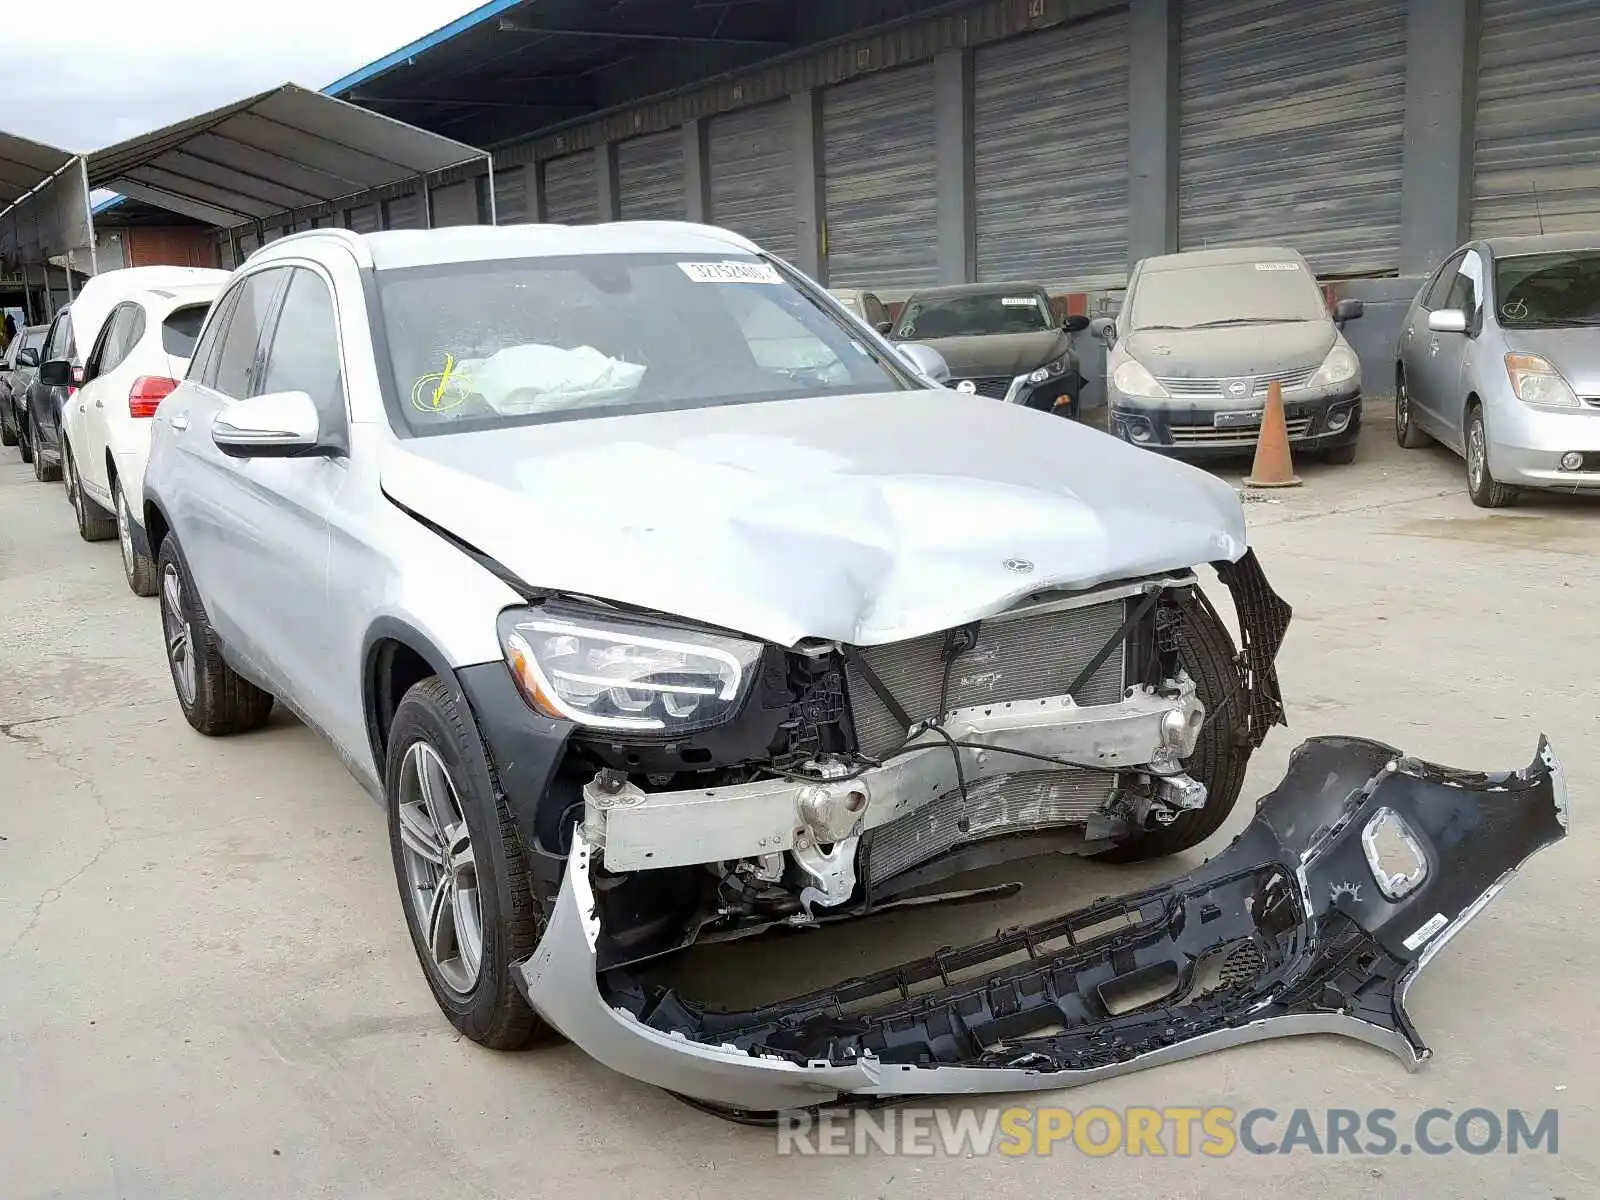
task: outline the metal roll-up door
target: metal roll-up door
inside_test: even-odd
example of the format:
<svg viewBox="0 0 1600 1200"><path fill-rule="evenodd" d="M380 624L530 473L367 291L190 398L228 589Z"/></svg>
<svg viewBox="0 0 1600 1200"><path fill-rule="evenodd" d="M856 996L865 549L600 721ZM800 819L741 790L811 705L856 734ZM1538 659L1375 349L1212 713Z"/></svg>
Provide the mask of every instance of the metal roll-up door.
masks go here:
<svg viewBox="0 0 1600 1200"><path fill-rule="evenodd" d="M1406 5L1395 0L1185 0L1181 26L1179 220L1182 249L1254 242L1286 243L1302 252L1321 275L1390 272L1398 267L1405 97Z"/></svg>
<svg viewBox="0 0 1600 1200"><path fill-rule="evenodd" d="M1600 6L1592 0L1482 0L1471 222L1474 237L1592 230L1600 225Z"/></svg>
<svg viewBox="0 0 1600 1200"><path fill-rule="evenodd" d="M432 214L432 223L435 228L478 224L478 212L476 178L434 189L431 194Z"/></svg>
<svg viewBox="0 0 1600 1200"><path fill-rule="evenodd" d="M620 212L623 220L682 220L686 218L687 206L684 179L683 135L681 129L632 139L617 145Z"/></svg>
<svg viewBox="0 0 1600 1200"><path fill-rule="evenodd" d="M792 261L797 251L793 114L789 104L779 102L717 116L708 123L711 222L747 237L779 257Z"/></svg>
<svg viewBox="0 0 1600 1200"><path fill-rule="evenodd" d="M937 177L933 67L927 64L870 76L826 91L823 100L826 218L827 280L833 286L904 288L938 283L936 220Z"/></svg>
<svg viewBox="0 0 1600 1200"><path fill-rule="evenodd" d="M1126 13L1116 14L983 47L974 53L974 153L977 268L979 281L1035 280L1055 287L1081 289L1121 285L1126 280L1128 256L1129 32Z"/></svg>
<svg viewBox="0 0 1600 1200"><path fill-rule="evenodd" d="M575 154L545 162L545 199L548 222L558 224L577 224L596 223L599 209L598 182L593 151Z"/></svg>
<svg viewBox="0 0 1600 1200"><path fill-rule="evenodd" d="M369 233L378 231L381 226L380 214L377 205L365 205L358 207L353 207L347 211L347 220L348 228L357 233Z"/></svg>
<svg viewBox="0 0 1600 1200"><path fill-rule="evenodd" d="M528 167L497 171L494 180L495 212L496 223L502 225L528 223L534 220L534 216L528 210L527 172L536 168Z"/></svg>
<svg viewBox="0 0 1600 1200"><path fill-rule="evenodd" d="M393 198L383 203L384 228L390 230L418 230L427 228L427 216L422 197L418 192Z"/></svg>

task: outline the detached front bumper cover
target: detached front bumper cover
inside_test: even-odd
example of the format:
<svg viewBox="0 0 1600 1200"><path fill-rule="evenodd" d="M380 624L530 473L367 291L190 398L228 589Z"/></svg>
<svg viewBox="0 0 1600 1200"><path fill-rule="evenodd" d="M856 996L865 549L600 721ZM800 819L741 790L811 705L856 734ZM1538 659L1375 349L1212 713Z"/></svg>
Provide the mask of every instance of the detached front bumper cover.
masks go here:
<svg viewBox="0 0 1600 1200"><path fill-rule="evenodd" d="M1405 994L1416 974L1498 891L1528 857L1566 835L1566 798L1560 765L1543 739L1529 768L1502 774L1464 772L1408 758L1394 748L1366 740L1320 737L1298 747L1281 785L1259 803L1255 819L1226 850L1188 875L1158 887L757 1010L723 1013L659 989L647 990L623 970L596 976L596 943L603 936L591 888L591 847L576 838L556 910L536 955L520 967L520 982L540 1014L590 1055L619 1072L724 1109L766 1113L858 1098L1061 1089L1247 1042L1305 1033L1341 1033L1387 1049L1414 1070L1431 1056L1405 1011Z"/></svg>

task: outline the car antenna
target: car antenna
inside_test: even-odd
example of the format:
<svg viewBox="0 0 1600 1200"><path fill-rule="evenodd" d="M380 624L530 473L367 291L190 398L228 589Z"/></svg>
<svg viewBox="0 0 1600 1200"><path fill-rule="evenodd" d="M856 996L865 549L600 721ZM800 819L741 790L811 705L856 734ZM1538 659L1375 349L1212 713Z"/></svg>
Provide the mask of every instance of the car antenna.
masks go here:
<svg viewBox="0 0 1600 1200"><path fill-rule="evenodd" d="M1542 217L1542 212L1537 187L1537 182L1536 178L1530 178L1539 233L1542 237L1545 232Z"/></svg>

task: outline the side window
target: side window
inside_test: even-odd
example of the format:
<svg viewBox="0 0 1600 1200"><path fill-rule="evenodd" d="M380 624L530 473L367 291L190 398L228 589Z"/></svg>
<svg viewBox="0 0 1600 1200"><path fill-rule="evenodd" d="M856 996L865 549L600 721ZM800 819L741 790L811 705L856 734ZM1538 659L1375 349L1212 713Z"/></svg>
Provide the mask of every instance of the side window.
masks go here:
<svg viewBox="0 0 1600 1200"><path fill-rule="evenodd" d="M335 303L328 285L314 270L294 268L265 360L265 367L257 393L300 391L312 396L325 422L342 423L346 412Z"/></svg>
<svg viewBox="0 0 1600 1200"><path fill-rule="evenodd" d="M1447 295L1445 307L1464 311L1470 324L1478 314L1482 296L1482 265L1480 257L1475 251L1468 251L1460 262Z"/></svg>
<svg viewBox="0 0 1600 1200"><path fill-rule="evenodd" d="M85 364L87 378L96 378L111 369L117 356L116 347L122 336L121 331L126 318L127 306L123 305L112 310L94 343Z"/></svg>
<svg viewBox="0 0 1600 1200"><path fill-rule="evenodd" d="M218 346L225 334L232 310L244 285L238 283L231 286L215 303L214 317L205 328L191 358L186 378L213 387Z"/></svg>
<svg viewBox="0 0 1600 1200"><path fill-rule="evenodd" d="M1456 256L1446 262L1440 269L1437 275L1430 284L1423 300L1424 309L1431 311L1448 307L1447 299L1461 261L1461 256Z"/></svg>
<svg viewBox="0 0 1600 1200"><path fill-rule="evenodd" d="M71 325L69 313L63 313L56 317L47 335L44 352L40 361L48 361L67 356L68 347L71 340Z"/></svg>
<svg viewBox="0 0 1600 1200"><path fill-rule="evenodd" d="M227 331L219 348L212 386L219 392L236 399L248 396L264 327L278 286L285 272L282 267L250 275L245 280L229 321Z"/></svg>

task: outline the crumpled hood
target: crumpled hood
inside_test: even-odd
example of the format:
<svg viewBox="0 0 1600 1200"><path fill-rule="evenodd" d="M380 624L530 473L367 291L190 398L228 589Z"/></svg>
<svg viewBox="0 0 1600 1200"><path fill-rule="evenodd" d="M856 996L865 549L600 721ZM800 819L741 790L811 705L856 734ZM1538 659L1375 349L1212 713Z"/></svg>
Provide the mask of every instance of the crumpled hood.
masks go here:
<svg viewBox="0 0 1600 1200"><path fill-rule="evenodd" d="M1503 333L1508 350L1539 355L1551 363L1580 396L1600 396L1600 328L1504 329Z"/></svg>
<svg viewBox="0 0 1600 1200"><path fill-rule="evenodd" d="M977 377L1010 376L1027 373L1072 351L1071 339L1064 331L1056 329L1029 333L929 339L916 338L909 341L934 348L946 359L954 379Z"/></svg>
<svg viewBox="0 0 1600 1200"><path fill-rule="evenodd" d="M1320 366L1338 337L1332 321L1307 321L1265 325L1248 325L1188 330L1152 330L1133 332L1118 345L1159 378L1215 378L1248 377Z"/></svg>
<svg viewBox="0 0 1600 1200"><path fill-rule="evenodd" d="M1213 476L1057 417L941 390L820 398L591 419L403 440L384 448L381 485L392 499L461 538L531 585L676 614L788 646L808 636L865 645L901 640L985 617L1045 588L1078 588L1241 556L1247 550L1242 506L1231 488Z"/></svg>

